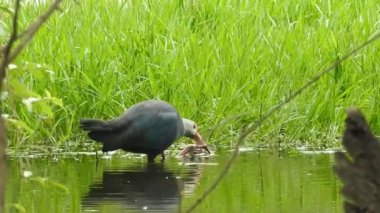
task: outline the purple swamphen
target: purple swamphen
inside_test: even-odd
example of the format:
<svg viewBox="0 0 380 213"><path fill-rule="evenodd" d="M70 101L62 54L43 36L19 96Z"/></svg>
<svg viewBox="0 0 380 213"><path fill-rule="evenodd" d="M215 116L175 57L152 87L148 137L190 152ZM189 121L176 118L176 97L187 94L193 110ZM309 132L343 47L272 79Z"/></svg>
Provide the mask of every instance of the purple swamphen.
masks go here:
<svg viewBox="0 0 380 213"><path fill-rule="evenodd" d="M161 154L164 159L163 151L165 150L178 139L183 136L188 137L194 140L198 146L210 153L200 134L199 133L195 122L181 117L174 107L164 101L154 100L148 100L136 104L130 107L127 111L117 118L111 120L105 121L93 119L80 119L80 126L83 130L87 131L90 138L103 144L103 152L111 151L121 149L131 152L148 154L148 162L152 162L157 155ZM186 153L180 152L184 155Z"/></svg>

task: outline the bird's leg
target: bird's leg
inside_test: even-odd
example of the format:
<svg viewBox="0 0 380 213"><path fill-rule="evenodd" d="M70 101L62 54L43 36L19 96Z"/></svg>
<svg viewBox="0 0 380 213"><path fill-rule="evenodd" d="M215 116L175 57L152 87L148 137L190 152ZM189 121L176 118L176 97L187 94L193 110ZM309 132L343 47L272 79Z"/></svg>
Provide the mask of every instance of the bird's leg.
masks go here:
<svg viewBox="0 0 380 213"><path fill-rule="evenodd" d="M148 156L148 163L154 163L154 159L156 156L157 155L152 155L148 154L147 158Z"/></svg>
<svg viewBox="0 0 380 213"><path fill-rule="evenodd" d="M98 152L96 150L96 171L98 167L98 161L99 163L98 156Z"/></svg>
<svg viewBox="0 0 380 213"><path fill-rule="evenodd" d="M161 155L161 161L164 162L166 158L165 154L164 153L163 151L160 155Z"/></svg>
<svg viewBox="0 0 380 213"><path fill-rule="evenodd" d="M196 151L196 145L190 144L192 145L188 145L177 155L180 156L184 156L188 154L190 154L190 156L194 156Z"/></svg>
<svg viewBox="0 0 380 213"><path fill-rule="evenodd" d="M204 149L207 153L211 154L207 146L203 145L189 144L191 145L187 145L177 156L184 156L188 154L192 157L195 157L195 155L202 153Z"/></svg>
<svg viewBox="0 0 380 213"><path fill-rule="evenodd" d="M194 149L194 145L187 145L186 147L181 150L181 152L176 156L184 156L189 153L191 153Z"/></svg>
<svg viewBox="0 0 380 213"><path fill-rule="evenodd" d="M208 154L211 154L210 150L208 149L207 145L196 145L195 149L197 150L197 153L201 153L204 149Z"/></svg>

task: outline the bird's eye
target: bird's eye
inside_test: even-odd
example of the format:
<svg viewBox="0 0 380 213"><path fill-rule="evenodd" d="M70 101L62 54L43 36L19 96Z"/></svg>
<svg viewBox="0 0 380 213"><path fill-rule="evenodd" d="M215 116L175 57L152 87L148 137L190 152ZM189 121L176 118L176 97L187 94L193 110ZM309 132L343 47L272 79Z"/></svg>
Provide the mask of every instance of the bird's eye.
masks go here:
<svg viewBox="0 0 380 213"><path fill-rule="evenodd" d="M194 123L193 128L196 129L196 125Z"/></svg>

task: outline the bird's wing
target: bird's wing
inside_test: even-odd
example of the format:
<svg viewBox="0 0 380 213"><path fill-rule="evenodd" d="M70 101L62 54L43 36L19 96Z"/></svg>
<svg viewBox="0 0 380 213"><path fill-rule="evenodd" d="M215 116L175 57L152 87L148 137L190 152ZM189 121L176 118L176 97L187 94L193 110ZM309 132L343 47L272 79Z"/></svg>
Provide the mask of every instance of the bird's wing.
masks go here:
<svg viewBox="0 0 380 213"><path fill-rule="evenodd" d="M130 122L128 128L123 131L118 140L122 141L123 145L131 149L162 149L162 147L166 148L176 140L181 134L183 127L178 125L179 115L175 112L162 112L156 114L152 113L148 113L139 117L140 118L132 121L134 122Z"/></svg>

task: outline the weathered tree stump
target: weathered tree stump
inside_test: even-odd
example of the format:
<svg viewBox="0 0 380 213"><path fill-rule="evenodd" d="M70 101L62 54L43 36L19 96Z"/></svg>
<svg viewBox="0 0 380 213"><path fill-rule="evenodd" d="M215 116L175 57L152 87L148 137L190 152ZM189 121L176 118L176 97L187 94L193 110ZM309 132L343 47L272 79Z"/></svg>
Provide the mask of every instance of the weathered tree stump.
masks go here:
<svg viewBox="0 0 380 213"><path fill-rule="evenodd" d="M340 152L335 153L335 161L334 170L343 183L342 193L345 197L344 206L345 212L349 213L354 212L380 212L380 144L373 134L362 113L356 109L348 109L345 124L346 125L342 141L343 145L347 151L347 154Z"/></svg>

